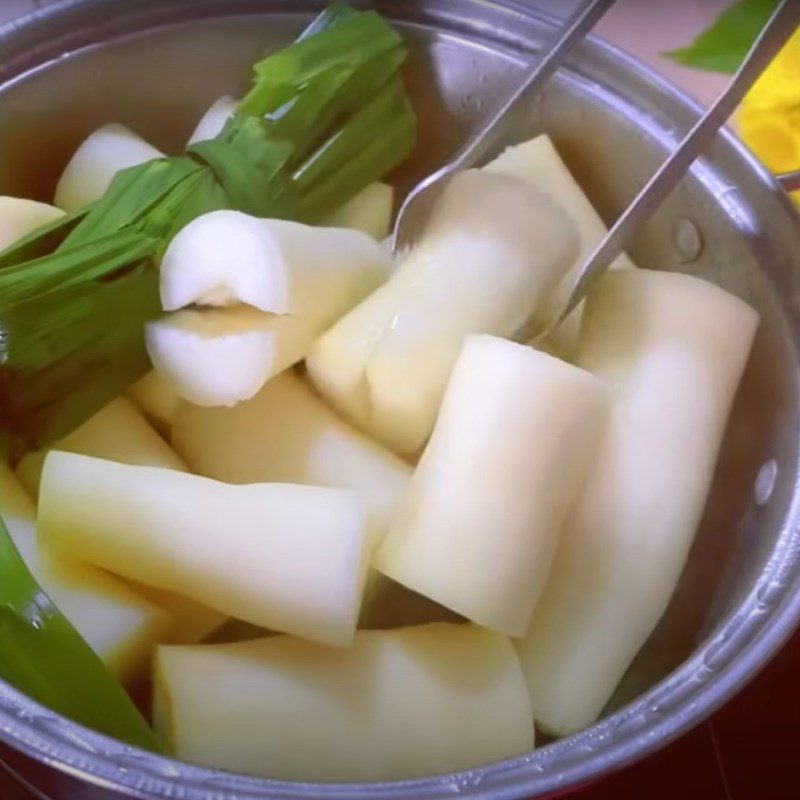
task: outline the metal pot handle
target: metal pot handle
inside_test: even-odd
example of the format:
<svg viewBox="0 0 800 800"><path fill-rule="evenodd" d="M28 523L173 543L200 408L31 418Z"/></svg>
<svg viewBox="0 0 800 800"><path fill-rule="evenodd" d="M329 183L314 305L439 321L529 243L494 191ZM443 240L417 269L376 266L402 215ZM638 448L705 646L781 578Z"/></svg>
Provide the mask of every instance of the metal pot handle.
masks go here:
<svg viewBox="0 0 800 800"><path fill-rule="evenodd" d="M786 191L793 191L800 190L800 170L797 171L776 175L777 180Z"/></svg>

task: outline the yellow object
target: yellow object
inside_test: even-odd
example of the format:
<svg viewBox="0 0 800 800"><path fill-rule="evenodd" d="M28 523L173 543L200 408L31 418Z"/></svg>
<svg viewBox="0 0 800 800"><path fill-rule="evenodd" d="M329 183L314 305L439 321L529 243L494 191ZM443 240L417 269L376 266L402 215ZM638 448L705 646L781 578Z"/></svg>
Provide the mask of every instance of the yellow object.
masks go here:
<svg viewBox="0 0 800 800"><path fill-rule="evenodd" d="M776 172L786 172L800 169L800 30L798 30L755 84L742 103L736 120L741 138L754 151L767 167ZM800 193L793 193L794 199L800 203Z"/></svg>

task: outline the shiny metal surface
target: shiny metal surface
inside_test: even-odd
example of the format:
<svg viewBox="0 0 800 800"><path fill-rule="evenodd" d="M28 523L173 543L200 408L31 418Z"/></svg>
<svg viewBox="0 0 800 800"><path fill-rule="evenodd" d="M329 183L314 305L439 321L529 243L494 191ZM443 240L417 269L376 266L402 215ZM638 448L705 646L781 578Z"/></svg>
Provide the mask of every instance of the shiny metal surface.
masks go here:
<svg viewBox="0 0 800 800"><path fill-rule="evenodd" d="M0 757L54 800L104 800L115 797L239 800L298 798L522 798L555 794L636 760L698 723L752 678L793 630L800 616L800 492L798 488L800 325L800 227L794 207L773 178L729 134L723 134L635 237L630 251L640 266L687 271L712 279L756 305L764 322L735 408L700 533L668 612L628 672L603 720L588 730L522 757L463 773L398 784L356 786L287 784L215 772L143 754L64 721L0 683ZM220 94L241 91L255 55L288 39L318 3L304 0L76 0L55 5L38 17L0 32L0 192L48 197L61 167L78 141L97 125L113 120L128 124L162 148L177 148L208 104ZM644 67L599 42L585 43L535 103L515 115L519 136L546 130L604 217L613 221L699 116L699 109ZM396 184L406 190L453 154L461 141L512 91L548 28L523 2L479 0L384 0L372 3L396 19L414 45L408 83L421 117L420 146L411 164L396 175Z"/></svg>
<svg viewBox="0 0 800 800"><path fill-rule="evenodd" d="M435 205L440 199L450 180L457 172L479 166L486 161L486 154L501 147L520 143L509 123L514 110L522 105L534 102L537 93L562 66L569 54L588 34L616 0L586 0L558 31L555 42L549 43L522 82L508 99L486 122L476 126L475 131L449 162L424 179L408 193L398 212L392 237L392 251L395 256L410 248L423 231Z"/></svg>
<svg viewBox="0 0 800 800"><path fill-rule="evenodd" d="M780 183L786 191L793 191L800 190L800 171L787 173L777 176Z"/></svg>
<svg viewBox="0 0 800 800"><path fill-rule="evenodd" d="M800 4L793 0L782 0L774 11L726 88L692 128L678 146L613 225L605 238L589 257L577 276L566 305L553 327L561 322L580 304L596 281L604 274L610 265L626 248L637 227L653 214L700 154L714 141L719 130L732 116L750 89L781 50L800 23Z"/></svg>

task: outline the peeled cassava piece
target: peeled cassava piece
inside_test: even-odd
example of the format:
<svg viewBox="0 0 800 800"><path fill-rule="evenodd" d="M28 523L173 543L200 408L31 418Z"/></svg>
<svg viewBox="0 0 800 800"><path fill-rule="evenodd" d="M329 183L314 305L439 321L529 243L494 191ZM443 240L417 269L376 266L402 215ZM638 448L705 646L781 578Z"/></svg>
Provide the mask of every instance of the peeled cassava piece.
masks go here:
<svg viewBox="0 0 800 800"><path fill-rule="evenodd" d="M110 124L102 127L89 136L77 150L65 169L56 188L54 204L66 212L74 212L99 199L105 194L117 172L135 166L164 157L162 153L123 125Z"/></svg>
<svg viewBox="0 0 800 800"><path fill-rule="evenodd" d="M648 271L624 270L607 274L588 298L576 363L610 382L612 406L609 428L589 480L569 518L548 583L520 651L538 722L556 734L569 734L595 721L630 663L663 614L679 578L703 510L729 411L748 357L757 324L757 315L748 305L714 285L686 275Z"/></svg>
<svg viewBox="0 0 800 800"><path fill-rule="evenodd" d="M128 683L142 677L150 662L150 656L156 644L167 640L172 621L163 610L148 602L114 577L94 568L53 557L36 542L36 509L30 497L5 463L0 463L0 510L13 542L35 579L77 631L120 681Z"/></svg>
<svg viewBox="0 0 800 800"><path fill-rule="evenodd" d="M200 121L188 141L187 147L199 142L214 139L221 133L225 125L235 112L239 103L230 96L224 96L214 102Z"/></svg>
<svg viewBox="0 0 800 800"><path fill-rule="evenodd" d="M394 191L393 187L381 182L375 182L368 186L327 218L323 224L328 227L358 230L367 234L376 241L382 241L390 234L394 204Z"/></svg>
<svg viewBox="0 0 800 800"><path fill-rule="evenodd" d="M511 636L523 636L546 580L569 506L582 486L595 454L608 410L605 385L591 374L529 347L484 335L469 337L454 368L434 432L413 477L411 487L374 562L377 569L397 581L484 626Z"/></svg>
<svg viewBox="0 0 800 800"><path fill-rule="evenodd" d="M192 305L222 307L245 304L268 313L302 315L318 319L323 326L336 319L340 308L347 308L385 280L390 268L387 257L374 241L359 231L311 226L283 220L261 219L234 211L216 211L199 218L183 229L168 248L161 266L161 301L166 312Z"/></svg>
<svg viewBox="0 0 800 800"><path fill-rule="evenodd" d="M194 644L203 640L228 622L230 616L182 595L132 582L133 589L152 604L162 609L169 615L171 623L168 633L160 639L161 643L170 644Z"/></svg>
<svg viewBox="0 0 800 800"><path fill-rule="evenodd" d="M5 196L0 198L0 251L4 250L10 245L40 227L53 222L64 216L64 212L60 209L47 204L31 200Z"/></svg>
<svg viewBox="0 0 800 800"><path fill-rule="evenodd" d="M450 183L419 242L384 285L318 340L308 358L309 373L324 396L355 422L399 452L417 453L430 435L448 379L465 337L476 332L509 337L526 324L572 263L579 243L575 226L555 202L520 179L472 170L457 175Z"/></svg>
<svg viewBox="0 0 800 800"><path fill-rule="evenodd" d="M362 496L382 537L411 479L411 466L354 429L326 406L300 378L289 372L270 381L253 399L230 408L205 408L184 403L177 410L172 433L173 445L195 472L220 481L236 484L279 482L315 485L354 490Z"/></svg>
<svg viewBox="0 0 800 800"><path fill-rule="evenodd" d="M180 398L172 385L164 376L153 370L129 388L127 394L132 399L155 429L164 435L168 436L171 429L174 416L180 403Z"/></svg>
<svg viewBox="0 0 800 800"><path fill-rule="evenodd" d="M186 464L150 425L131 401L120 396L68 436L56 443L52 449L95 457L126 464L158 467L183 471L187 470ZM159 592L136 584L133 591L154 605L165 610L171 619L169 633L160 637L160 642L192 643L198 641L226 621L226 616L195 602L168 592ZM48 450L25 455L17 466L17 476L32 495L38 495L40 477Z"/></svg>
<svg viewBox="0 0 800 800"><path fill-rule="evenodd" d="M251 773L277 779L324 782L401 780L471 768L529 751L534 744L530 702L513 648L506 638L471 625L435 624L392 631L360 631L349 650L330 649L288 637L212 646L159 648L155 670L155 724L170 751L180 759L233 771Z"/></svg>
<svg viewBox="0 0 800 800"><path fill-rule="evenodd" d="M49 454L43 471L39 507L39 538L57 551L148 586L175 592L244 621L334 645L349 645L355 630L370 551L366 509L354 493L336 489L280 484L230 485L177 471L125 465L56 451Z"/></svg>
<svg viewBox="0 0 800 800"><path fill-rule="evenodd" d="M390 260L378 243L359 231L309 226L286 221L260 219L237 212L219 211L200 217L180 232L167 251L161 267L161 294L163 309L176 312L148 325L148 349L157 370L167 376L183 398L200 405L231 405L254 396L267 380L305 357L314 339L389 276Z"/></svg>
<svg viewBox="0 0 800 800"><path fill-rule="evenodd" d="M225 309L205 309L187 308L162 317L146 326L147 349L157 373L178 391L180 397L192 403L205 407L231 406L254 397L269 379L301 360L312 344L314 336L301 318L267 314L245 305Z"/></svg>
<svg viewBox="0 0 800 800"><path fill-rule="evenodd" d="M172 434L172 444L198 474L233 484L283 482L325 486L354 490L365 501L370 517L370 527L376 545L382 540L410 482L412 470L407 463L352 427L334 412L296 375L288 372L269 381L254 398L230 408L206 408L183 402L176 413ZM392 592L385 577L371 572L366 585L360 625L369 624L388 618L403 618L401 591ZM441 613L433 604L406 596L410 610L409 619L418 619L426 612Z"/></svg>
<svg viewBox="0 0 800 800"><path fill-rule="evenodd" d="M565 211L577 227L580 245L572 264L556 289L540 309L531 327L537 331L547 326L561 311L567 300L577 272L606 234L607 228L590 201L568 169L548 136L541 135L528 142L509 148L485 168L489 172L513 176L521 179L553 198ZM580 327L581 309L579 308L547 336L547 346L561 357L571 360L575 348ZM611 269L634 266L624 253L612 262Z"/></svg>
<svg viewBox="0 0 800 800"><path fill-rule="evenodd" d="M135 405L126 397L118 397L68 436L54 444L52 449L86 455L126 464L149 466L186 471L186 464L149 424ZM29 492L35 496L38 494L40 475L48 450L31 453L23 457L17 467L17 475Z"/></svg>

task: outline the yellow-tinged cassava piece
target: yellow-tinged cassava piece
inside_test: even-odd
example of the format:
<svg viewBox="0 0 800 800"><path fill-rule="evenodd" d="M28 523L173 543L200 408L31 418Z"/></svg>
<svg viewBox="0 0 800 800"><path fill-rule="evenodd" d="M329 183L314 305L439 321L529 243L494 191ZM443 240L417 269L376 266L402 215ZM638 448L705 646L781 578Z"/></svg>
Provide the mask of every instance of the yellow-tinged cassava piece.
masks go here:
<svg viewBox="0 0 800 800"><path fill-rule="evenodd" d="M530 701L513 648L505 637L471 625L434 624L391 631L359 631L350 650L336 650L284 636L232 644L159 648L155 670L155 715L157 728L174 756L191 762L278 779L304 781L375 781L408 779L472 768L529 751L534 744Z"/></svg>
<svg viewBox="0 0 800 800"><path fill-rule="evenodd" d="M412 479L411 487L375 560L376 568L395 580L482 625L511 636L523 636L545 584L569 507L582 487L595 455L607 419L608 401L605 384L591 374L534 349L489 335L468 336L452 374L434 432Z"/></svg>
<svg viewBox="0 0 800 800"><path fill-rule="evenodd" d="M392 186L379 182L374 182L361 191L327 218L323 224L327 227L352 229L362 231L378 242L383 240L391 233L394 202L394 190Z"/></svg>
<svg viewBox="0 0 800 800"><path fill-rule="evenodd" d="M13 197L3 196L0 200L0 251L4 250L18 240L24 237L38 228L55 221L64 215L63 210L47 204L31 200Z"/></svg>
<svg viewBox="0 0 800 800"><path fill-rule="evenodd" d="M596 720L630 663L665 611L684 565L703 510L730 409L749 354L757 324L757 313L746 303L714 285L688 275L640 270L622 270L606 274L588 298L576 363L607 381L612 391L609 426L591 475L568 519L547 586L519 649L534 703L537 721L546 729L565 736Z"/></svg>
<svg viewBox="0 0 800 800"><path fill-rule="evenodd" d="M175 592L247 622L334 645L347 645L352 640L360 607L371 547L366 508L355 493L336 489L285 484L230 485L173 470L126 465L55 451L48 454L42 476L38 521L40 541L55 550L143 584Z"/></svg>
<svg viewBox="0 0 800 800"><path fill-rule="evenodd" d="M175 389L164 376L153 370L129 388L127 394L139 408L153 427L160 433L168 437L171 429L174 416L181 399Z"/></svg>
<svg viewBox="0 0 800 800"><path fill-rule="evenodd" d="M158 467L183 471L187 470L186 464L150 425L135 405L127 397L118 397L65 438L53 444L52 449L81 454L128 464ZM32 452L23 457L17 467L17 475L29 492L37 496L43 463L48 451Z"/></svg>
<svg viewBox="0 0 800 800"><path fill-rule="evenodd" d="M36 509L30 497L5 463L0 463L0 510L13 542L35 579L69 621L121 682L130 683L141 677L149 666L151 653L156 644L167 641L172 621L163 610L148 602L119 580L100 570L56 557L36 542Z"/></svg>
<svg viewBox="0 0 800 800"><path fill-rule="evenodd" d="M91 134L79 147L66 167L58 183L55 194L55 205L67 212L74 212L101 198L108 188L117 172L165 156L124 125L108 124Z"/></svg>
<svg viewBox="0 0 800 800"><path fill-rule="evenodd" d="M269 381L254 398L230 408L206 408L183 403L176 412L172 434L172 445L197 474L234 484L277 482L307 484L354 490L363 496L382 538L410 481L412 469L408 464L355 429L337 415L295 374L288 372Z"/></svg>

